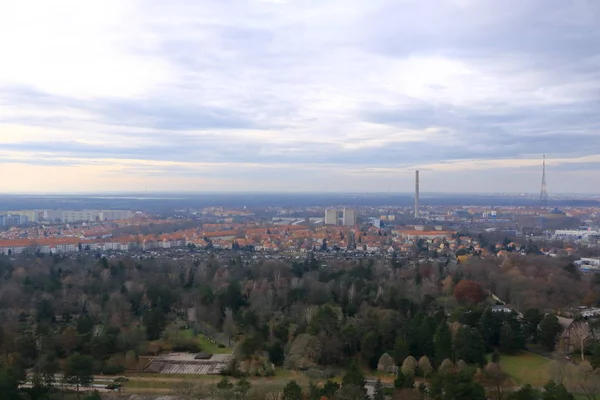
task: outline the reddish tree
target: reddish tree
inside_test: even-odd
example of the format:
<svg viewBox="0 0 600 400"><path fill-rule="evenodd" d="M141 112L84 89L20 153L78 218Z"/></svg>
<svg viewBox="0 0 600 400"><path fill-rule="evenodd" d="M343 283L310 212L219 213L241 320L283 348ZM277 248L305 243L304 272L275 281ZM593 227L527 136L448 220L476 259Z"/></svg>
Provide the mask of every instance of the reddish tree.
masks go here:
<svg viewBox="0 0 600 400"><path fill-rule="evenodd" d="M485 298L486 294L480 284L474 281L466 280L460 280L454 289L454 296L460 304L469 304L474 305L482 302Z"/></svg>

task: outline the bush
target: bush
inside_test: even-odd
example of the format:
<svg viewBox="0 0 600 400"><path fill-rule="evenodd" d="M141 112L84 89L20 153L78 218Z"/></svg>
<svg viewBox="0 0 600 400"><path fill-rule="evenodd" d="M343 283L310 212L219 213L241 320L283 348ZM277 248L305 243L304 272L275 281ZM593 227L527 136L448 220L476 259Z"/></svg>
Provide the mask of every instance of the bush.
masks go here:
<svg viewBox="0 0 600 400"><path fill-rule="evenodd" d="M125 367L121 365L105 365L102 371L103 375L116 375L121 374L125 371Z"/></svg>
<svg viewBox="0 0 600 400"><path fill-rule="evenodd" d="M270 377L275 376L275 372L274 367L273 369L271 365L263 365L262 367L256 370L255 375L255 376L260 377Z"/></svg>
<svg viewBox="0 0 600 400"><path fill-rule="evenodd" d="M313 368L309 368L309 369L305 371L305 375L312 379L327 379L331 378L336 374L334 374L330 371L317 369Z"/></svg>
<svg viewBox="0 0 600 400"><path fill-rule="evenodd" d="M184 352L197 353L201 351L201 347L195 340L191 339L178 339L173 342L172 347L173 351L180 352Z"/></svg>

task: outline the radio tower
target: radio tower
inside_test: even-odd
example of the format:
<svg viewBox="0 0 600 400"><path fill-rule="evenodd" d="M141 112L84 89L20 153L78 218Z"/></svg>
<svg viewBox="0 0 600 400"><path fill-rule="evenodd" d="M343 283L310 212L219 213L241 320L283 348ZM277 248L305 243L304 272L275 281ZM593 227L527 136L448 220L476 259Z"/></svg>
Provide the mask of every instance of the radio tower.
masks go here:
<svg viewBox="0 0 600 400"><path fill-rule="evenodd" d="M545 154L543 157L543 171L541 187L540 198L540 205L543 206L547 206L548 200L548 196L546 183L545 168Z"/></svg>
<svg viewBox="0 0 600 400"><path fill-rule="evenodd" d="M414 209L414 218L418 218L420 217L419 210L419 171L417 170L415 174L415 193L414 204L415 202Z"/></svg>

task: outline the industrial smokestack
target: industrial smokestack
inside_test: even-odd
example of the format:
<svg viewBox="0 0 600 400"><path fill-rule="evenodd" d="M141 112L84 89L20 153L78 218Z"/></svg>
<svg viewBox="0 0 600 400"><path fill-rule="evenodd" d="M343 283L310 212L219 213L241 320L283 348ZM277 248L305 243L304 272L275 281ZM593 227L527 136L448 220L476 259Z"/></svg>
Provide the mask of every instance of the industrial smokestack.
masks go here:
<svg viewBox="0 0 600 400"><path fill-rule="evenodd" d="M415 218L419 218L419 172L420 171L416 170L415 179L415 203L414 216Z"/></svg>

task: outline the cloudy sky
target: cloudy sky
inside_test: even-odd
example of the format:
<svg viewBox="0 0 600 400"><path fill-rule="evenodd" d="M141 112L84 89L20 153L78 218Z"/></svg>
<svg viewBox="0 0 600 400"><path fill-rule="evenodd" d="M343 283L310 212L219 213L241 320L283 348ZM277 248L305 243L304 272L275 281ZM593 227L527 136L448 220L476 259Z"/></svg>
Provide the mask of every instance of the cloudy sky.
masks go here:
<svg viewBox="0 0 600 400"><path fill-rule="evenodd" d="M539 192L542 154L548 157L548 187L550 192L600 192L600 2L596 0L163 0L19 0L0 3L0 192L201 191L337 191L371 192L410 191L414 169L421 170L423 191L472 192Z"/></svg>

